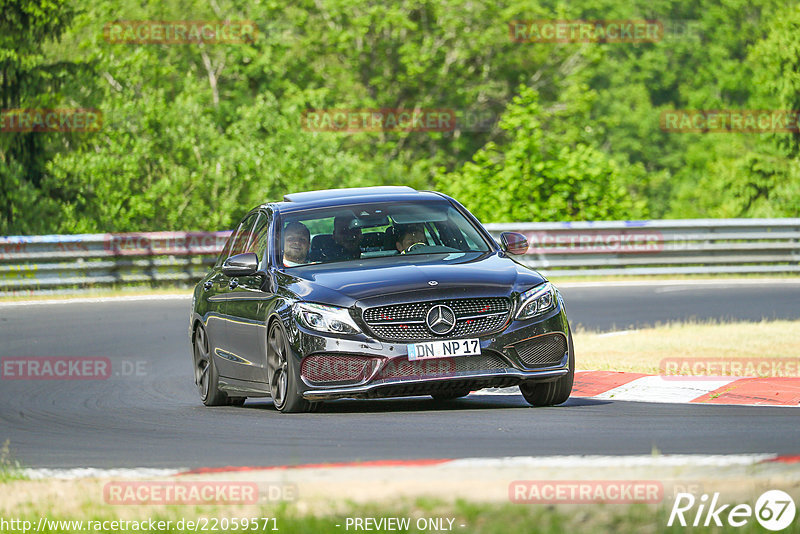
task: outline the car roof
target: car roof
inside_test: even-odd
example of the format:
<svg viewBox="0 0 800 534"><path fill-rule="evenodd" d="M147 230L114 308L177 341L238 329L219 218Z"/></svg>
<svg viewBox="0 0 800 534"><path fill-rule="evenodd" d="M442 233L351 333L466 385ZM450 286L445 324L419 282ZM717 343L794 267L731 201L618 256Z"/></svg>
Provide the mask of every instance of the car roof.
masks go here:
<svg viewBox="0 0 800 534"><path fill-rule="evenodd" d="M299 209L317 208L373 202L428 200L437 199L442 201L443 195L430 191L419 191L407 186L375 186L371 187L336 189L292 193L284 196L283 202L274 203L273 206L284 212Z"/></svg>

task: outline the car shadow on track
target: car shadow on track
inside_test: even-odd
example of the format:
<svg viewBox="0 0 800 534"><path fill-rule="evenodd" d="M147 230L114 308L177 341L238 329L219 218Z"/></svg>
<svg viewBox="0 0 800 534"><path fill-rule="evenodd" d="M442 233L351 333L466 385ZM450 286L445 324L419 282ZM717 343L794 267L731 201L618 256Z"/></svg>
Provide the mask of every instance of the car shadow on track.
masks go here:
<svg viewBox="0 0 800 534"><path fill-rule="evenodd" d="M318 413L350 413L427 412L505 409L562 409L607 404L612 401L573 397L563 404L555 407L533 408L521 396L509 395L472 395L467 397L451 400L435 400L429 397L403 397L384 399L343 399L325 402L318 408ZM269 398L248 400L243 408L250 409L277 412Z"/></svg>

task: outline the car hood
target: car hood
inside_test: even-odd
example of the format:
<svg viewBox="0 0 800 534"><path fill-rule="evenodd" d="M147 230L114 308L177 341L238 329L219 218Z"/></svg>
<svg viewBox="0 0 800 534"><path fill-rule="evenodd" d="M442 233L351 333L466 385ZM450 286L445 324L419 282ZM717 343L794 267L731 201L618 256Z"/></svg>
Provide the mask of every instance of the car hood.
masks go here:
<svg viewBox="0 0 800 534"><path fill-rule="evenodd" d="M502 252L486 253L469 253L396 256L322 265L313 265L291 269L295 282L289 287L300 299L340 306L371 306L390 301L403 300L420 300L474 296L507 296L513 291L522 291L546 281L539 273L513 261Z"/></svg>

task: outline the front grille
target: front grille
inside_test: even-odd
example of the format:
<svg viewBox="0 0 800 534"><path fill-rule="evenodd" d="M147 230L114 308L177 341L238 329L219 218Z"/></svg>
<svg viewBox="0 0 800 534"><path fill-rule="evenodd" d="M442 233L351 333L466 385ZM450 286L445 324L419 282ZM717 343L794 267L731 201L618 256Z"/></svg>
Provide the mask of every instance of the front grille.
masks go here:
<svg viewBox="0 0 800 534"><path fill-rule="evenodd" d="M513 347L526 367L539 367L555 365L561 362L567 350L567 342L565 336L560 333L554 333L536 337L513 345Z"/></svg>
<svg viewBox="0 0 800 534"><path fill-rule="evenodd" d="M377 338L393 342L434 340L442 338L431 332L425 322L427 313L436 305L445 305L451 308L456 316L456 324L452 331L446 334L449 338L484 335L497 330L506 323L510 309L509 299L501 297L486 298L457 299L401 304L369 308L363 312L363 318Z"/></svg>
<svg viewBox="0 0 800 534"><path fill-rule="evenodd" d="M353 356L338 354L316 354L305 358L301 365L301 374L308 382L316 384L351 383L357 383L366 379L373 371L378 362L375 358Z"/></svg>
<svg viewBox="0 0 800 534"><path fill-rule="evenodd" d="M461 372L489 371L503 369L509 366L499 357L492 354L483 354L479 356L474 356L450 358L436 358L411 361L400 358L389 361L376 377L378 379L415 378L426 377L449 376Z"/></svg>

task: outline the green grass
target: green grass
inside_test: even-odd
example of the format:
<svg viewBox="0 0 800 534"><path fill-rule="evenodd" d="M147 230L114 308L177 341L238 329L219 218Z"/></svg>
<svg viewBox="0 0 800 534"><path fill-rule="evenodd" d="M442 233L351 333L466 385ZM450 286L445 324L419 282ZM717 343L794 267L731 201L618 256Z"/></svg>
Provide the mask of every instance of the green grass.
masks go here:
<svg viewBox="0 0 800 534"><path fill-rule="evenodd" d="M670 510L666 504L658 509L641 505L605 505L601 504L560 506L520 504L481 504L464 501L446 504L429 500L420 500L410 504L345 506L336 513L315 514L314 510L301 514L285 509L259 512L258 517L276 517L276 523L268 522L268 529L261 529L263 522L259 519L259 528L250 532L273 532L272 525L277 526L278 531L294 534L336 534L355 531L352 526L346 530L346 518L410 518L410 528L397 530L378 529L372 532L445 532L446 530L417 529L417 521L421 519L444 519L444 525L448 524L447 519L454 519L451 532L474 534L535 534L625 533L686 532L688 528L678 525L666 526ZM166 513L148 516L155 520L172 520L171 528L159 532L195 532L189 528L177 529L175 523L181 519L206 518L208 527L217 520L218 532L235 532L234 527L223 528L222 516L216 515L210 509L181 516L177 509ZM764 531L752 517L744 527L689 528L694 533L731 533L746 534ZM95 521L112 520L117 518L104 513L90 512L85 519ZM800 534L800 523L796 522L782 532L786 534ZM67 527L54 526L40 532L73 532ZM39 517L32 516L27 518L35 527ZM48 517L49 520L74 520L75 518ZM102 530L107 533L115 530Z"/></svg>
<svg viewBox="0 0 800 534"><path fill-rule="evenodd" d="M723 323L718 321L676 322L649 328L638 329L616 335L584 330L577 325L573 333L576 356L576 368L581 370L620 371L659 374L661 370L661 361L668 359L680 359L704 361L719 358L734 360L784 359L796 363L800 352L800 321L777 320L773 321Z"/></svg>
<svg viewBox="0 0 800 534"><path fill-rule="evenodd" d="M12 458L10 451L10 440L6 440L0 449L0 483L4 483L17 480L24 480L26 478L22 471L22 467L20 463Z"/></svg>

